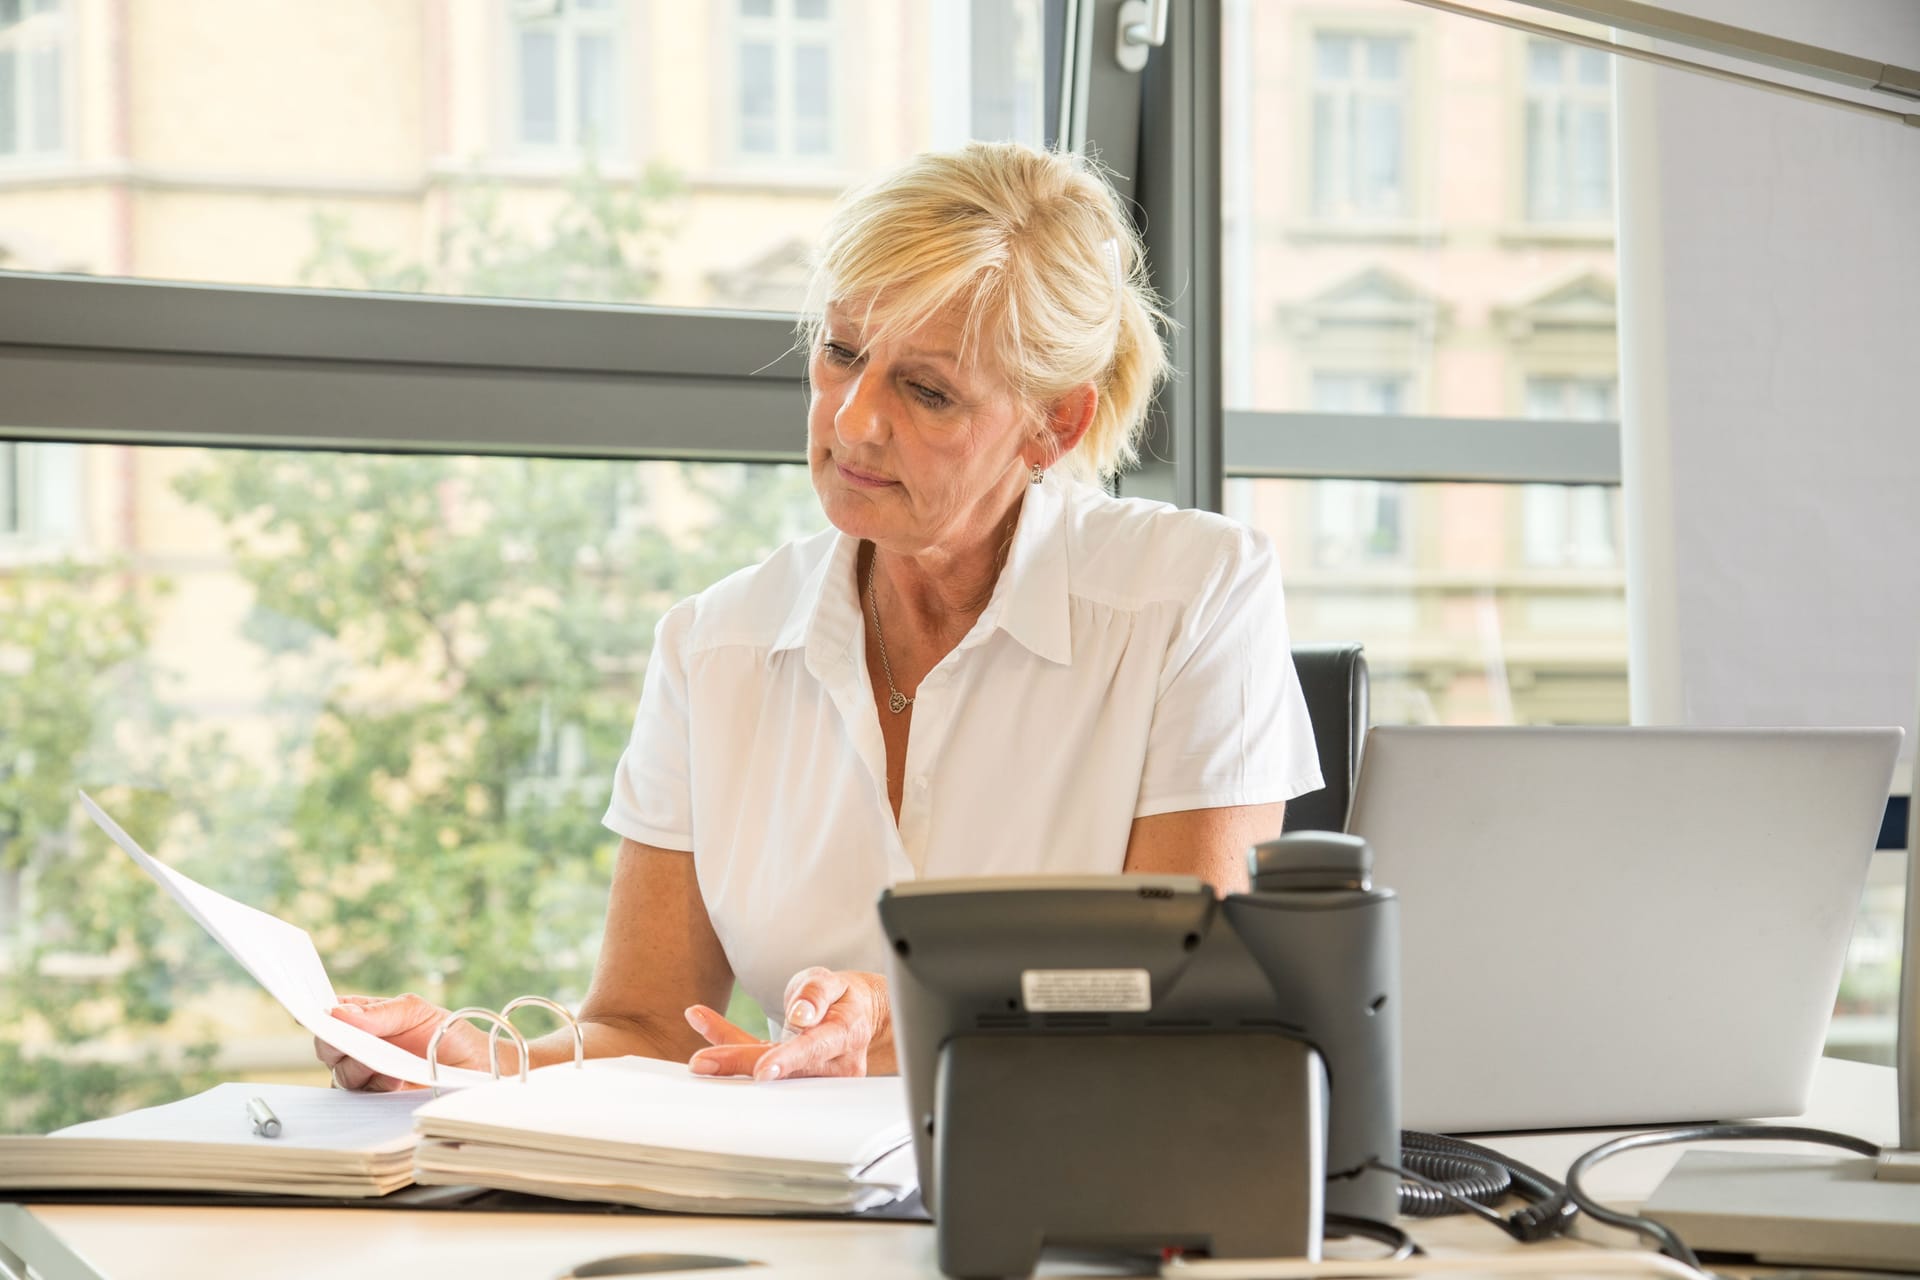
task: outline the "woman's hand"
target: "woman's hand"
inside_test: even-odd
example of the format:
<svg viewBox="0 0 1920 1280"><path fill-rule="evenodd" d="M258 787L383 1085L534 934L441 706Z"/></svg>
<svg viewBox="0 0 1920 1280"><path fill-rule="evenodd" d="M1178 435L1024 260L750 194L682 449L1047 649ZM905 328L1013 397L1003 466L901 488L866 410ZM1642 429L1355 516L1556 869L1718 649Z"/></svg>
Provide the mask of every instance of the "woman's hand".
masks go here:
<svg viewBox="0 0 1920 1280"><path fill-rule="evenodd" d="M778 1044L758 1040L703 1004L688 1008L686 1019L713 1047L697 1051L688 1062L693 1072L712 1075L750 1075L758 1081L805 1076L860 1076L896 1072L887 980L880 974L813 967L798 973L789 981L784 998L785 1022L794 1037Z"/></svg>
<svg viewBox="0 0 1920 1280"><path fill-rule="evenodd" d="M417 995L410 994L392 998L345 995L341 1004L331 1011L334 1017L424 1058L431 1037L450 1012ZM330 1070L337 1087L366 1091L386 1091L420 1087L377 1072L315 1037L315 1054ZM449 1027L435 1054L441 1066L484 1068L488 1062L487 1033L464 1019ZM516 1051L509 1042L501 1047L503 1064L512 1059L517 1067Z"/></svg>

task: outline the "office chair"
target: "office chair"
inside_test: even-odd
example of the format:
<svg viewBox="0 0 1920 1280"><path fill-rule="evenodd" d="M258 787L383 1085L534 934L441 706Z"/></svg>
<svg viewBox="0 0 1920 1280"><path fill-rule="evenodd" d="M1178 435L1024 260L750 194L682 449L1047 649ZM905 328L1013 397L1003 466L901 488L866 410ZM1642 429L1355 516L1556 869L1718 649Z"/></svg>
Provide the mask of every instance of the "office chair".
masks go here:
<svg viewBox="0 0 1920 1280"><path fill-rule="evenodd" d="M1325 787L1288 801L1282 830L1344 831L1368 722L1368 671L1362 645L1356 644L1296 646L1291 654L1302 688L1314 734Z"/></svg>

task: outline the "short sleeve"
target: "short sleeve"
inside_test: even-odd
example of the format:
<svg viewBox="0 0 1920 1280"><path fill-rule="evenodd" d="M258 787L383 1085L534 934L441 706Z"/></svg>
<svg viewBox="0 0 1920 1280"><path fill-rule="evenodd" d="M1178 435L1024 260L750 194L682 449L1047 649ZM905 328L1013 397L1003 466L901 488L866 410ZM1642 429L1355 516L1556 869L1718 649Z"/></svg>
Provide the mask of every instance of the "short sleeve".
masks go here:
<svg viewBox="0 0 1920 1280"><path fill-rule="evenodd" d="M620 836L667 850L693 850L688 683L686 643L694 612L693 601L685 601L671 609L658 624L630 739L617 765L611 800L602 824Z"/></svg>
<svg viewBox="0 0 1920 1280"><path fill-rule="evenodd" d="M1273 803L1321 788L1323 783L1304 699L1292 661L1280 573L1271 541L1257 531L1237 528L1233 541L1216 548L1215 559L1169 638L1148 740L1134 817L1194 809Z"/></svg>

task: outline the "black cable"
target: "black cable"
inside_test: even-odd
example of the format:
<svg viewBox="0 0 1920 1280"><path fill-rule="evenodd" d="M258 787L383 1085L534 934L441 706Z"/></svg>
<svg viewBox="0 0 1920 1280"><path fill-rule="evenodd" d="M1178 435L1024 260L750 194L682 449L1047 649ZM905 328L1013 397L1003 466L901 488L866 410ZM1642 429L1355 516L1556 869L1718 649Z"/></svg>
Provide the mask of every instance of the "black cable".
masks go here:
<svg viewBox="0 0 1920 1280"><path fill-rule="evenodd" d="M1383 1162L1375 1162L1403 1179L1399 1192L1399 1212L1413 1217L1430 1217L1468 1211L1486 1219L1519 1242L1530 1243L1564 1234L1577 1214L1562 1185L1531 1167L1480 1145L1447 1136L1404 1130L1401 1136L1403 1167L1389 1167ZM1526 1206L1505 1217L1489 1208L1511 1193L1528 1201Z"/></svg>
<svg viewBox="0 0 1920 1280"><path fill-rule="evenodd" d="M1375 1261L1395 1261L1425 1255L1419 1247L1406 1232L1393 1225L1361 1217L1329 1213L1324 1216L1325 1233L1332 1238L1356 1237L1373 1240L1390 1247L1395 1251L1386 1257Z"/></svg>
<svg viewBox="0 0 1920 1280"><path fill-rule="evenodd" d="M1566 1192L1573 1206L1598 1221L1628 1230L1655 1242L1660 1252L1697 1270L1703 1269L1696 1255L1671 1229L1653 1219L1612 1210L1594 1200L1581 1189L1580 1179L1600 1162L1623 1151L1706 1140L1765 1140L1799 1142L1838 1147L1866 1156L1879 1156L1881 1148L1860 1138L1802 1126L1736 1125L1702 1125L1622 1137L1593 1148L1574 1161L1567 1175Z"/></svg>

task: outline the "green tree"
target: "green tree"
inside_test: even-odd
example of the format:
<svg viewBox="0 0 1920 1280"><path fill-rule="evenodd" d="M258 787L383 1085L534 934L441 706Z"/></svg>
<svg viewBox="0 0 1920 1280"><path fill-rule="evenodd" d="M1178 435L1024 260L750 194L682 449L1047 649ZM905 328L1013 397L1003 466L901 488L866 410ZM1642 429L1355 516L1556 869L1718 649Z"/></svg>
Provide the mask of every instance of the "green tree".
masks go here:
<svg viewBox="0 0 1920 1280"><path fill-rule="evenodd" d="M114 1056L98 1052L113 1034L165 1024L174 1014L177 993L194 975L179 923L152 909L148 886L97 832L75 837L75 789L88 777L167 776L165 714L155 700L146 663L149 607L118 568L62 563L0 575L0 872L48 907L33 918L0 923L0 1011L0 1130L42 1131L129 1105L165 1100L202 1077L212 1045L192 1039L175 1055L152 1049ZM166 786L98 788L100 800L142 827L165 823L178 802Z"/></svg>

